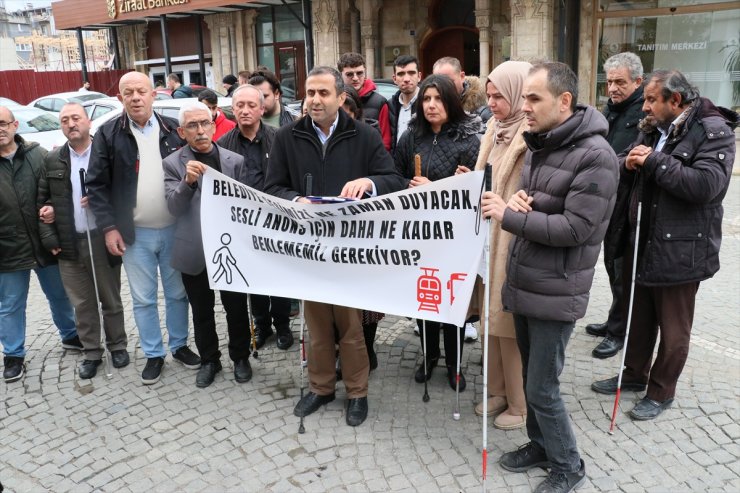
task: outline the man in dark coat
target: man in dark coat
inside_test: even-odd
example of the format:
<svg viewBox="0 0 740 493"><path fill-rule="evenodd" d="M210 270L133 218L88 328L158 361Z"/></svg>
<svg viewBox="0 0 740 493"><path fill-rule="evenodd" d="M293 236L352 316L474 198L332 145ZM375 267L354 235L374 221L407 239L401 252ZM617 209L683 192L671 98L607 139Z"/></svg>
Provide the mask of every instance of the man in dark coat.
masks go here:
<svg viewBox="0 0 740 493"><path fill-rule="evenodd" d="M642 110L643 100L643 68L640 58L633 53L625 52L610 57L604 64L607 80L607 88L610 98L603 113L609 123L609 132L606 139L617 154L623 153L636 139L638 134L638 123L644 115ZM592 355L597 358L608 358L614 356L623 347L626 324L621 315L623 299L621 285L622 257L614 258L612 254L616 250L613 245L605 245L604 259L613 298L607 321L603 323L586 325L586 330L589 334L604 338L593 351ZM619 213L619 208L615 207L615 213Z"/></svg>
<svg viewBox="0 0 740 493"><path fill-rule="evenodd" d="M680 71L673 70L655 70L647 84L643 109L647 115L641 124L641 134L628 151L620 155L621 174L618 203L623 209L609 227L608 242L620 245L624 251L623 288L626 295L629 289L634 252L638 205L642 203L632 319L621 389L637 391L648 389L645 396L629 413L636 421L653 419L672 405L678 380L687 359L697 291L700 281L710 278L719 270L719 252L722 235L723 200L728 189L735 155L735 128L738 123L738 113L715 105L701 96ZM594 392L616 394L618 376L591 384ZM660 343L655 361L650 365L659 332Z"/></svg>
<svg viewBox="0 0 740 493"><path fill-rule="evenodd" d="M394 72L393 79L399 89L391 98L388 102L390 123L392 135L392 147L391 151L394 152L397 144L403 134L408 127L410 121L415 112L415 103L419 90L419 84L421 80L421 74L418 67L419 63L416 57L409 55L400 55L394 62Z"/></svg>
<svg viewBox="0 0 740 493"><path fill-rule="evenodd" d="M305 195L333 195L359 199L367 194L378 195L400 190L405 184L395 169L390 154L385 150L378 131L363 123L352 119L344 112L339 110L345 99L342 78L338 71L330 67L316 67L307 75L306 88L307 116L279 130L272 148L265 186L266 192L284 199L310 203ZM349 426L358 426L366 419L368 411L367 395L368 391L369 361L363 334L361 310L324 303L304 301L304 306L310 346L308 357L309 393L294 407L295 416L307 416L335 398L335 326L339 334L339 347L342 373L349 402L347 408L346 421ZM306 190L306 175L312 175L313 190Z"/></svg>
<svg viewBox="0 0 740 493"><path fill-rule="evenodd" d="M10 109L0 105L0 342L3 348L5 366L3 376L6 382L18 381L25 373L25 340L26 320L25 315L31 270L35 271L51 308L52 316L62 338L62 347L69 349L83 349L76 332L73 309L64 290L58 267L54 260L41 244L37 219L41 212L41 218L52 220L37 208L38 179L42 172L46 151L36 143L26 142L21 136L16 134L19 124Z"/></svg>
<svg viewBox="0 0 740 493"><path fill-rule="evenodd" d="M521 473L534 467L550 467L549 476L535 491L569 492L585 480L585 465L578 452L575 436L559 387L559 378L565 363L565 350L576 321L585 315L596 262L614 204L618 173L616 155L605 139L608 128L605 118L592 107L576 105L578 84L576 76L566 64L556 62L534 65L525 81L523 110L531 130L523 134L528 147L522 177L522 189L506 201L491 192L486 192L483 204L485 215L499 221L503 229L514 234L509 253L506 279L502 292L503 309L513 313L517 340L522 359L523 377L527 402L527 433L531 442L518 450L504 454L500 462L504 469Z"/></svg>

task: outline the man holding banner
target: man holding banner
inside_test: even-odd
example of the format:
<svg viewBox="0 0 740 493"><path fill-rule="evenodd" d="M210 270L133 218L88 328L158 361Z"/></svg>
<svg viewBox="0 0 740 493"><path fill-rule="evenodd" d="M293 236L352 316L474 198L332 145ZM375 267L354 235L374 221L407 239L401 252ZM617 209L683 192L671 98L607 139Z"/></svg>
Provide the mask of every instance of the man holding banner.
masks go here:
<svg viewBox="0 0 740 493"><path fill-rule="evenodd" d="M306 196L315 195L332 195L356 199L398 191L405 186L377 131L364 123L353 120L340 109L345 99L342 77L336 69L329 67L315 67L308 75L306 83L306 96L307 116L293 124L281 128L276 135L265 183L266 192L284 199L310 203ZM307 416L335 399L335 343L334 326L338 329L342 373L348 399L346 421L351 427L363 424L368 412L367 394L368 390L369 362L363 335L361 309L309 301L304 301L304 309L310 344L308 358L309 392L296 406L293 413L297 416Z"/></svg>
<svg viewBox="0 0 740 493"><path fill-rule="evenodd" d="M208 387L221 369L219 344L214 315L215 292L210 289L202 240L200 210L202 174L209 167L240 181L244 175L244 158L213 143L212 138L215 131L209 108L200 102L192 102L182 106L179 112L179 123L178 134L189 144L164 159L165 188L168 210L177 219L171 261L171 266L182 273L182 279L192 310L195 340L201 359L201 366L196 377L196 386L201 388ZM243 293L221 290L220 295L225 310L229 337L229 355L234 363L234 374L236 382L245 383L251 379L252 372L249 360L249 316L247 306L247 295Z"/></svg>

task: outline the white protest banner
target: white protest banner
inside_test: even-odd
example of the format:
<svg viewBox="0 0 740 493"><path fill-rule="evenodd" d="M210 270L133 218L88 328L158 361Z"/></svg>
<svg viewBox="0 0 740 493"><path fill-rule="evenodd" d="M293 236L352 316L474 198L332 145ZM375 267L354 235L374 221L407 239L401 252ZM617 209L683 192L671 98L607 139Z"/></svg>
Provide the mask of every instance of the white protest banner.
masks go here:
<svg viewBox="0 0 740 493"><path fill-rule="evenodd" d="M202 179L201 220L204 249L211 288L316 301L423 319L463 325L488 229L487 221L482 220L479 207L483 178L483 172L470 172L397 193L357 201L334 204L305 204L283 200L254 190L209 168Z"/></svg>

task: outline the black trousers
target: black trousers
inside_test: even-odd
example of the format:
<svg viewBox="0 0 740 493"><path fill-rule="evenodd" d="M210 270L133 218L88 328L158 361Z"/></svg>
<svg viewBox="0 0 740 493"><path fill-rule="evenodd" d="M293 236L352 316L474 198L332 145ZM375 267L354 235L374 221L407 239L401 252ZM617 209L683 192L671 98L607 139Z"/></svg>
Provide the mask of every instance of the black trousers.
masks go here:
<svg viewBox="0 0 740 493"><path fill-rule="evenodd" d="M192 311L196 347L203 363L216 361L220 359L219 341L216 329L214 309L215 301L215 293L209 286L207 271L205 269L200 273L194 276L183 273L182 278ZM229 337L229 356L231 360L236 361L249 358L250 353L250 340L249 317L247 303L247 294L227 291L220 291L221 302L225 310Z"/></svg>
<svg viewBox="0 0 740 493"><path fill-rule="evenodd" d="M606 330L608 335L614 339L623 340L625 336L626 328L625 318L623 316L623 302L628 302L623 295L623 262L627 262L629 266L628 272L631 274L632 258L620 257L613 261L611 267L605 263L612 295L612 303L609 311Z"/></svg>
<svg viewBox="0 0 740 493"><path fill-rule="evenodd" d="M252 313L255 323L256 328L269 328L272 324L278 330L289 330L290 321L289 319L291 308L291 300L288 298L251 294Z"/></svg>
<svg viewBox="0 0 740 493"><path fill-rule="evenodd" d="M440 350L439 346L440 334L440 329L443 329L443 338L445 353L445 362L448 367L456 368L457 362L456 353L458 344L460 349L460 359L462 359L464 332L464 328L460 328L453 325L432 321L426 321L426 343L427 359L435 359L440 357ZM422 345L424 340L424 321L417 319Z"/></svg>

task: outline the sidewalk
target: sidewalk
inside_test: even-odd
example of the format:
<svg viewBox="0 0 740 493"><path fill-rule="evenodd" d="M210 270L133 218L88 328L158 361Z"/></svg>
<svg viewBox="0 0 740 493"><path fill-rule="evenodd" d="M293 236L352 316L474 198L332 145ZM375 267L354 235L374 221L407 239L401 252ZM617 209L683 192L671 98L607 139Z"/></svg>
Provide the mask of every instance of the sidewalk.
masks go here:
<svg viewBox="0 0 740 493"><path fill-rule="evenodd" d="M91 383L78 379L75 369L82 355L62 349L45 300L34 278L29 299L27 374L23 381L0 385L0 479L7 492L177 492L248 492L481 491L481 421L472 411L482 392L481 343L465 344L463 366L469 388L461 394L461 421L452 420L455 393L447 386L445 369L436 369L429 386L430 402L422 402L423 387L412 380L422 352L411 321L389 316L381 322L376 343L380 364L370 377L369 418L360 428L350 428L344 423L345 392L340 382L336 400L305 420L306 434L298 435L298 419L291 414L299 394L298 343L286 352L276 349L273 338L252 363L255 377L248 384L236 384L227 356L222 357L225 368L209 389L195 388L195 372L168 358L160 383L146 387L138 380L145 361L139 347L126 282L124 300L132 364L106 379L101 369ZM674 407L652 422L632 422L625 413L641 395L625 392L613 437L607 434L613 398L591 392L590 382L616 374L620 357L598 361L589 354L598 341L584 332L585 324L602 321L611 302L606 274L599 264L587 316L575 326L561 385L586 465L588 480L578 491L740 491L740 184L740 177L734 177L726 201L720 273L700 286L689 358L679 384ZM520 474L503 471L496 462L501 454L527 442L524 430L504 432L488 426L488 491L530 492L546 475L539 469ZM298 320L292 324L297 341Z"/></svg>

